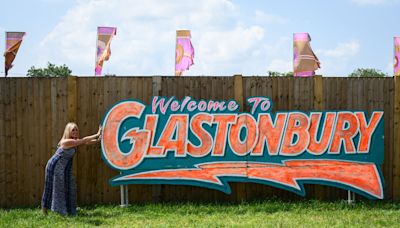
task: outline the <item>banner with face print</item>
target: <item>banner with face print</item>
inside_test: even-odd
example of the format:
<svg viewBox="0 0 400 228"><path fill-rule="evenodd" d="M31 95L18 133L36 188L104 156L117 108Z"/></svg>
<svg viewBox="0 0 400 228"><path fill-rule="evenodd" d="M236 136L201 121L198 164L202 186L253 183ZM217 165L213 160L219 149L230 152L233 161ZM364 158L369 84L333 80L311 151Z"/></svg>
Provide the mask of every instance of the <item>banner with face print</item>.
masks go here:
<svg viewBox="0 0 400 228"><path fill-rule="evenodd" d="M189 69L192 64L193 66L194 53L194 49L191 42L191 34L190 30L178 30L176 34L177 35L176 40L176 48L175 69L175 75L177 76L181 76L183 72L184 71Z"/></svg>
<svg viewBox="0 0 400 228"><path fill-rule="evenodd" d="M9 71L13 66L12 64L15 58L22 43L23 37L24 37L26 33L24 32L6 32L6 49L4 54L5 60L5 74L7 77Z"/></svg>
<svg viewBox="0 0 400 228"><path fill-rule="evenodd" d="M394 37L394 76L400 76L400 37Z"/></svg>
<svg viewBox="0 0 400 228"><path fill-rule="evenodd" d="M315 75L315 70L320 69L320 63L317 57L314 53L310 45L311 38L308 33L295 33L293 43L293 58L294 72L294 76L304 77L313 76Z"/></svg>
<svg viewBox="0 0 400 228"><path fill-rule="evenodd" d="M103 63L109 59L111 54L111 50L110 47L112 38L116 35L116 28L114 27L98 27L97 42L96 57L95 70L95 74L96 76L100 76L102 71Z"/></svg>

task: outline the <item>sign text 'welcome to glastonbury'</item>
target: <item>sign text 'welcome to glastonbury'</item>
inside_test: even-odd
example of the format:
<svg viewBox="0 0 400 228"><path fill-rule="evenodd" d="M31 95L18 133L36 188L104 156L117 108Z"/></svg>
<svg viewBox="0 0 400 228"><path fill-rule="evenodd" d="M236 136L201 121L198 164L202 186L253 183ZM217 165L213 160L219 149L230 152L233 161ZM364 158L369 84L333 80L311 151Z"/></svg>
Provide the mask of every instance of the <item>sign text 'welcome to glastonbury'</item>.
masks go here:
<svg viewBox="0 0 400 228"><path fill-rule="evenodd" d="M175 97L162 97L154 96L149 107L137 100L127 100L119 102L110 109L103 120L102 157L109 166L120 171L121 175L115 177L109 182L113 185L128 184L179 184L200 186L219 190L227 193L231 191L228 182L252 182L271 185L304 195L303 183L330 185L351 190L370 198L383 199L383 180L379 165L383 163L383 111L373 111L369 117L363 111L331 111L306 113L297 111L271 113L272 103L268 97L251 97L247 99L250 113L239 113L239 104L234 100L219 101L209 100L194 100L190 96L178 101Z"/></svg>

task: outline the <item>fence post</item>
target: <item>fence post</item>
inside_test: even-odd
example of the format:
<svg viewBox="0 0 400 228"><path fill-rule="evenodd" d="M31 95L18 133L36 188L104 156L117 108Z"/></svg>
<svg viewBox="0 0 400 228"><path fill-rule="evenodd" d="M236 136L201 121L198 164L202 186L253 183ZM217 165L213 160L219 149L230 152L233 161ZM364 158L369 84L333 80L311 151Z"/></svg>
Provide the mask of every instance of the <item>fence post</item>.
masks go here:
<svg viewBox="0 0 400 228"><path fill-rule="evenodd" d="M313 77L314 81L314 110L323 110L324 108L323 90L323 82L321 74Z"/></svg>
<svg viewBox="0 0 400 228"><path fill-rule="evenodd" d="M68 121L71 122L77 122L77 76L68 76L67 79L67 109ZM73 162L74 163L73 168L73 173L77 178L78 174L78 164L77 157L79 156L74 156L76 157ZM59 121L54 119L51 121ZM56 79L51 79L54 80L58 80Z"/></svg>
<svg viewBox="0 0 400 228"><path fill-rule="evenodd" d="M243 112L244 110L244 104L243 99L244 101L243 94L243 79L241 74L237 74L235 75L234 76L234 97L240 106L240 111ZM242 202L246 200L246 187L245 183L236 183L236 199L238 202Z"/></svg>
<svg viewBox="0 0 400 228"><path fill-rule="evenodd" d="M161 92L162 86L162 80L161 76L153 76L152 79L152 95L155 96L159 96ZM152 187L152 201L155 202L160 202L161 198L162 186L161 184L153 184Z"/></svg>
<svg viewBox="0 0 400 228"><path fill-rule="evenodd" d="M313 109L316 111L320 111L324 110L324 106L323 89L323 80L321 75L317 75L313 77L314 83L314 105ZM314 187L315 197L320 200L324 199L325 195L325 194L327 190L326 186L320 185L314 185Z"/></svg>
<svg viewBox="0 0 400 228"><path fill-rule="evenodd" d="M399 200L400 198L400 82L398 77L393 77L394 83L394 90L395 88L394 95L394 141L393 139L394 146L393 167L393 187L392 192L393 196L393 200Z"/></svg>
<svg viewBox="0 0 400 228"><path fill-rule="evenodd" d="M67 88L68 92L67 96L68 108L68 121L71 122L76 122L77 114L77 77L75 76L68 76L67 79Z"/></svg>

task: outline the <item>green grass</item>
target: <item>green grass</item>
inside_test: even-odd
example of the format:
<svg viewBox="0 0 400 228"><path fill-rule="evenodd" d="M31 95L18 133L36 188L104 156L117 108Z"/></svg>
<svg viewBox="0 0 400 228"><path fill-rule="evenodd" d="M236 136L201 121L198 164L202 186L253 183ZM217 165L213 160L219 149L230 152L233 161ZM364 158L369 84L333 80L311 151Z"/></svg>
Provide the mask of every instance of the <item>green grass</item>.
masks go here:
<svg viewBox="0 0 400 228"><path fill-rule="evenodd" d="M116 205L102 205L80 208L76 217L64 217L52 212L44 216L38 208L0 210L0 227L86 227L90 226L145 227L258 227L376 227L399 227L400 221L400 203L393 203L374 201L358 202L354 205L349 205L345 202L323 202L313 201L295 202L268 201L237 204L196 204L190 203L174 204L170 203L164 204L154 204L132 205L127 208L122 208Z"/></svg>

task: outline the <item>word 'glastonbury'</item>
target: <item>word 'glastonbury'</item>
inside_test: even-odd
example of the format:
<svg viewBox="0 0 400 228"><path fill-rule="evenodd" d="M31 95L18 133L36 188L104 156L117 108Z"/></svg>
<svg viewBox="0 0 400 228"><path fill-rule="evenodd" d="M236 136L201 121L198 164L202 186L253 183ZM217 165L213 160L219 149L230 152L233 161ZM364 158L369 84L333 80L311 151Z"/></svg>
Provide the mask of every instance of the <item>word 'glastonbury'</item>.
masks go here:
<svg viewBox="0 0 400 228"><path fill-rule="evenodd" d="M114 106L108 113L103 122L104 130L102 143L103 155L111 166L119 170L127 170L139 166L145 159L162 158L172 153L174 157L180 158L189 156L194 158L213 157L220 158L225 156L229 153L237 157L249 156L254 157L272 157L277 156L292 157L307 154L311 156L333 156L341 154L368 154L370 150L372 137L383 116L383 111L374 111L368 120L364 112L341 111L333 112L312 112L308 114L300 112L281 112L274 115L266 112L272 107L269 98L261 97L252 97L247 100L251 111L250 113L232 113L240 108L235 100L223 101L202 100L196 101L187 96L180 102L173 97L169 98L153 97L151 109L140 102L132 100L123 101ZM129 142L126 151L121 150L123 142Z"/></svg>

